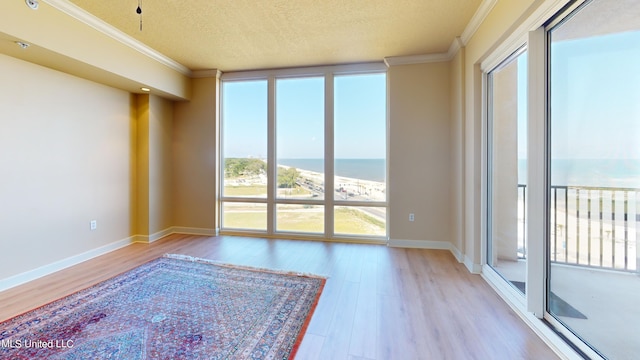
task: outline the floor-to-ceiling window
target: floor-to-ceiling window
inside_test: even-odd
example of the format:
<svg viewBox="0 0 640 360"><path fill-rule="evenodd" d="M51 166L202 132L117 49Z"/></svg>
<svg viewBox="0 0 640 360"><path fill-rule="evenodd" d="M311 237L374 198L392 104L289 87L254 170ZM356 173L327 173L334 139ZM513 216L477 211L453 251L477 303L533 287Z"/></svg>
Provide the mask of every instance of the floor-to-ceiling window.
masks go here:
<svg viewBox="0 0 640 360"><path fill-rule="evenodd" d="M325 210L324 197L325 185L324 171L325 157L325 144L324 140L325 126L324 77L305 77L303 78L284 78L276 79L275 98L276 180L277 186L276 197L276 231L311 233L324 234Z"/></svg>
<svg viewBox="0 0 640 360"><path fill-rule="evenodd" d="M487 124L488 186L487 263L516 289L524 294L526 290L526 230L527 158L527 56L525 48L520 48L487 73L488 108Z"/></svg>
<svg viewBox="0 0 640 360"><path fill-rule="evenodd" d="M386 74L368 74L366 75L349 75L337 76L334 81L334 190L334 202L336 206L334 214L335 233L345 235L367 235L384 236L386 232L386 93Z"/></svg>
<svg viewBox="0 0 640 360"><path fill-rule="evenodd" d="M549 157L550 183L548 188L549 206L548 260L549 264L547 308L550 315L596 351L611 359L634 359L640 357L640 278L638 274L638 219L640 184L640 1L592 0L567 14L563 14L548 29L549 75Z"/></svg>
<svg viewBox="0 0 640 360"><path fill-rule="evenodd" d="M329 238L350 238L385 241L387 236L386 217L386 160L387 146L386 75L382 66L352 67L347 71L340 67L303 70L299 69L259 73L225 75L222 82L221 143L221 231L226 232L255 232L270 235L288 235Z"/></svg>
<svg viewBox="0 0 640 360"><path fill-rule="evenodd" d="M222 118L226 119L222 127L222 138L229 140L222 143L222 151L224 155L222 159L221 197L228 200L221 203L222 222L225 228L263 231L267 231L267 195L268 183L267 179L268 149L267 135L268 131L267 80L262 80L239 82L226 82L223 86L224 95L222 99Z"/></svg>

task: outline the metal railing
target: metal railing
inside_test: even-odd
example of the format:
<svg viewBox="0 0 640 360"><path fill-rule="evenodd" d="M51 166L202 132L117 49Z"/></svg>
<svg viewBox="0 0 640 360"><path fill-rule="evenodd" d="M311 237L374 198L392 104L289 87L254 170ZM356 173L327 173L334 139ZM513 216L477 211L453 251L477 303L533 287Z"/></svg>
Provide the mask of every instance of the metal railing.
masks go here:
<svg viewBox="0 0 640 360"><path fill-rule="evenodd" d="M551 186L549 215L550 229L549 252L552 262L567 264L635 272L639 270L638 261L640 254L637 243L640 239L640 189L630 188L575 186L555 186ZM518 248L526 249L526 185L518 184L518 196L523 208L519 209L519 225ZM519 256L526 259L526 250L519 251Z"/></svg>

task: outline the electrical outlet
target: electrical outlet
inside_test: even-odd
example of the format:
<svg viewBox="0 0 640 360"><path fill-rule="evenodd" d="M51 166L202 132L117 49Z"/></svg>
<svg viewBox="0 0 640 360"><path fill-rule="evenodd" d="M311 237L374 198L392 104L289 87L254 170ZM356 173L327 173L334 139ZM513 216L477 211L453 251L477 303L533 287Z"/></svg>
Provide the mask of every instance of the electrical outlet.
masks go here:
<svg viewBox="0 0 640 360"><path fill-rule="evenodd" d="M97 228L97 220L91 220L90 223L90 230L96 230Z"/></svg>
<svg viewBox="0 0 640 360"><path fill-rule="evenodd" d="M409 216L409 221L412 222L414 221L415 217L414 218L414 213L410 213Z"/></svg>

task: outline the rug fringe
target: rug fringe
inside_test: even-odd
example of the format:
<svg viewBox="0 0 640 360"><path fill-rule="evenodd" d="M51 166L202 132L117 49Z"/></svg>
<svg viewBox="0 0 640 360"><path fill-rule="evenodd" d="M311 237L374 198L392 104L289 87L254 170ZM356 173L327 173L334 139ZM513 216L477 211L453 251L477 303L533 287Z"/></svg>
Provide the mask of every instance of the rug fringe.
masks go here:
<svg viewBox="0 0 640 360"><path fill-rule="evenodd" d="M244 265L240 265L221 262L217 261L218 260L207 259L181 254L167 254L169 253L163 255L163 257L192 262L196 262L239 269L269 272L277 274L289 275L301 277L316 278L323 279L327 279L330 277L326 275L321 275L310 273L299 272L287 270L277 269L262 268Z"/></svg>

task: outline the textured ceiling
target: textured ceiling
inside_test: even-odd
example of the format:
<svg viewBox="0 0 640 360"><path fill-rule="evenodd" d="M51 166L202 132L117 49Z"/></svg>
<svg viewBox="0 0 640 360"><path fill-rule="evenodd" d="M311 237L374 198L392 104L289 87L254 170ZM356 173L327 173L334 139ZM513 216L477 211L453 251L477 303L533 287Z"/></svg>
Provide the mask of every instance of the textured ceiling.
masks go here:
<svg viewBox="0 0 640 360"><path fill-rule="evenodd" d="M193 70L216 69L230 71L375 61L381 61L383 57L446 53L455 37L460 36L480 4L480 0L252 0L142 0L143 30L139 30L139 16L135 13L139 0L69 0L76 5L150 47Z"/></svg>

